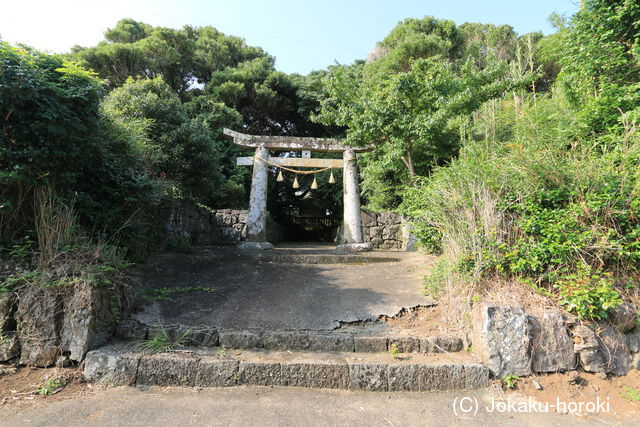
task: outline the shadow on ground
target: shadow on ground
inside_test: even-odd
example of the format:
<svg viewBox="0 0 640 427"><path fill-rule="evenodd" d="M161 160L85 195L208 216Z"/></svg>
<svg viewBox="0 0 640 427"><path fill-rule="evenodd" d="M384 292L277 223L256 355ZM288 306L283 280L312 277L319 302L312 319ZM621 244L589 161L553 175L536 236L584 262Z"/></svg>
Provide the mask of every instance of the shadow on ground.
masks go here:
<svg viewBox="0 0 640 427"><path fill-rule="evenodd" d="M296 245L278 248L264 253L243 251L233 247L207 247L190 254L167 253L141 268L137 278L139 289L186 288L216 288L214 293L197 290L174 294L171 301L158 301L150 303L137 315L137 319L147 324L162 323L227 328L307 329L312 330L330 330L340 326L342 322L371 321L382 315L393 316L403 308L432 304L432 300L420 294L422 278L433 259L417 253L375 252L365 256L398 259L393 262L342 264L289 264L283 261L289 256L303 256L334 255L333 246Z"/></svg>

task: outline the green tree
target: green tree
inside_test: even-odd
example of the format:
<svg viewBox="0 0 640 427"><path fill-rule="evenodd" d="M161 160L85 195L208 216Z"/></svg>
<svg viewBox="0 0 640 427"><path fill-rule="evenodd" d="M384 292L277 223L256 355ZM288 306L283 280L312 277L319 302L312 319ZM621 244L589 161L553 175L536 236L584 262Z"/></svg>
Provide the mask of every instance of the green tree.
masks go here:
<svg viewBox="0 0 640 427"><path fill-rule="evenodd" d="M492 24L470 23L464 23L458 27L464 37L464 52L462 56L465 58L472 57L480 68L487 65L487 61L493 58L508 62L515 58L518 41L518 37L512 26L504 25L497 26Z"/></svg>
<svg viewBox="0 0 640 427"><path fill-rule="evenodd" d="M126 18L119 21L114 28L108 29L105 33L105 39L114 43L134 43L147 37L151 34L152 28L150 25L139 22L128 18Z"/></svg>
<svg viewBox="0 0 640 427"><path fill-rule="evenodd" d="M362 67L335 67L331 76L326 79L326 89L329 95L322 103L322 110L315 118L325 123L335 124L347 127L347 141L353 144L375 146L374 151L363 158L365 166L363 188L373 206L383 208L396 207L401 200L400 196L404 186L413 184L418 176L427 176L435 165L444 163L457 153L460 140L460 120L477 109L487 100L501 96L505 91L531 81L530 77L516 80L507 78L508 66L504 63L495 63L480 71L470 60L461 69L439 57L413 61L408 71L385 77L365 79L358 84L363 74Z"/></svg>
<svg viewBox="0 0 640 427"><path fill-rule="evenodd" d="M285 74L274 69L274 60L268 56L249 61L243 62L234 67L228 67L223 70L213 72L210 80L205 89L205 94L239 112L243 117L243 127L249 133L270 135L279 134L304 135L304 127L308 119L302 116L298 106L297 96L299 88L295 80Z"/></svg>
<svg viewBox="0 0 640 427"><path fill-rule="evenodd" d="M239 63L259 58L268 58L267 54L260 48L247 46L242 38L226 35L209 26L197 28L189 26L177 30L163 27L153 27L147 24L130 19L123 19L117 23L115 27L105 32L105 40L94 47L75 47L71 56L95 71L106 80L111 88L121 86L129 77L136 78L140 77L151 78L162 76L167 84L183 98L188 97L188 92L196 83L205 84L210 80L212 72L223 70L228 67L236 67Z"/></svg>
<svg viewBox="0 0 640 427"><path fill-rule="evenodd" d="M161 77L153 79L128 80L123 86L112 91L105 100L103 106L105 112L114 119L129 126L137 126L144 130L145 137L148 142L146 156L151 162L148 166L148 173L157 178L173 182L181 194L206 203L211 203L216 197L223 180L218 167L219 155L209 127L203 117L190 119L178 96Z"/></svg>
<svg viewBox="0 0 640 427"><path fill-rule="evenodd" d="M447 60L452 61L461 57L464 45L463 35L452 20L441 20L428 16L422 19L409 18L399 23L377 46L374 54L369 58L372 60L369 68L374 73L385 73L403 71L407 71L410 67L413 60L435 56L440 56Z"/></svg>
<svg viewBox="0 0 640 427"><path fill-rule="evenodd" d="M113 231L120 227L135 210L150 199L152 185L142 170L139 152L130 142L136 137L114 122L104 119L100 112L100 102L104 93L101 81L92 73L55 55L47 55L25 47L13 47L6 43L0 43L0 115L3 119L0 135L0 239L10 239L32 227L32 207L33 188L41 186L52 186L61 198L75 199L76 210L82 223L97 229Z"/></svg>

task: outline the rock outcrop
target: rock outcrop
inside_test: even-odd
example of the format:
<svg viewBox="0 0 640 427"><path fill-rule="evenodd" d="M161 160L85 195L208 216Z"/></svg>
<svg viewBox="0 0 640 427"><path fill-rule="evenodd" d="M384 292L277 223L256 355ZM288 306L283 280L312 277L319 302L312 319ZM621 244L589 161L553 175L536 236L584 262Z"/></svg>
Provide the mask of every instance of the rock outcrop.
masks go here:
<svg viewBox="0 0 640 427"><path fill-rule="evenodd" d="M574 351L574 344L568 332L562 315L559 310L547 310L539 315L535 315L530 316L532 353L532 370L537 373L558 372L563 372L575 369L576 365L576 355Z"/></svg>
<svg viewBox="0 0 640 427"><path fill-rule="evenodd" d="M21 364L38 366L43 367L53 365L59 353L60 320L63 313L63 304L59 289L36 286L29 286L21 289L16 315L17 333L20 343L21 350L20 359Z"/></svg>
<svg viewBox="0 0 640 427"><path fill-rule="evenodd" d="M578 325L573 329L574 349L578 355L581 368L588 372L607 373L618 375L626 375L632 367L632 363L633 357L627 346L628 339L622 334L616 331L610 325L598 325L597 331L586 325Z"/></svg>
<svg viewBox="0 0 640 427"><path fill-rule="evenodd" d="M15 333L15 311L17 307L17 300L15 292L8 292L6 293L0 294L0 362L5 362L13 359L19 356L19 342Z"/></svg>
<svg viewBox="0 0 640 427"><path fill-rule="evenodd" d="M531 371L531 324L529 316L521 307L513 306L501 306L484 303L477 306L474 315L474 332L473 347L485 365L498 377L503 377L509 375L529 375Z"/></svg>

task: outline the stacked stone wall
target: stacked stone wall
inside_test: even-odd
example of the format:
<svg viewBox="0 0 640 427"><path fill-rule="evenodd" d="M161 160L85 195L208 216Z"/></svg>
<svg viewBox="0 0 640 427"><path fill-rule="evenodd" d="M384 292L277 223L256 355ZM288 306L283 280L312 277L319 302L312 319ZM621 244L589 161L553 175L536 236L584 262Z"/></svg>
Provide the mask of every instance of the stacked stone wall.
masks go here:
<svg viewBox="0 0 640 427"><path fill-rule="evenodd" d="M195 245L232 245L237 244L245 240L247 231L247 210L221 209L215 210L185 202L178 201L162 207L163 229L167 239L178 238L183 239ZM269 242L278 242L283 240L284 232L281 226L268 219L267 233Z"/></svg>
<svg viewBox="0 0 640 427"><path fill-rule="evenodd" d="M414 239L410 232L410 225L403 216L392 212L371 212L362 210L363 239L365 243L371 243L375 249L405 251L414 249L415 245Z"/></svg>

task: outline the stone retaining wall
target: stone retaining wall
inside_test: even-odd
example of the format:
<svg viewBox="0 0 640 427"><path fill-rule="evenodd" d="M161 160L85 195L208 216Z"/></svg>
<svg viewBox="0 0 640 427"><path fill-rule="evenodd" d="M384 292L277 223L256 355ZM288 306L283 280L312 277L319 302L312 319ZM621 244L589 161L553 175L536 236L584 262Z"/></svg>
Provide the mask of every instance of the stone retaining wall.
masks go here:
<svg viewBox="0 0 640 427"><path fill-rule="evenodd" d="M240 243L246 238L247 226L247 210L221 209L215 210L183 201L174 201L165 205L161 209L161 215L164 233L168 239L176 238L183 239L194 245L210 245L214 244L231 245ZM280 225L268 219L268 240L273 243L283 241L284 231Z"/></svg>
<svg viewBox="0 0 640 427"><path fill-rule="evenodd" d="M363 210L362 215L363 238L365 243L371 243L375 249L406 251L415 250L415 239L410 232L410 225L403 216L392 212L371 212Z"/></svg>
<svg viewBox="0 0 640 427"><path fill-rule="evenodd" d="M501 378L511 374L521 376L539 373L562 372L579 370L607 375L625 375L632 369L640 369L640 327L635 325L636 309L627 302L616 308L608 321L590 322L580 322L565 312L555 309L528 312L518 306L506 306L484 303L476 306L473 323L473 348L483 362L497 378Z"/></svg>
<svg viewBox="0 0 640 427"><path fill-rule="evenodd" d="M162 235L168 239L177 238L185 240L194 245L235 245L245 240L246 232L247 210L221 209L215 210L184 201L176 200L162 206L159 211L162 224ZM371 243L375 249L405 251L415 250L415 239L410 232L410 225L403 216L392 212L371 212L362 210L363 239L365 243ZM283 241L286 235L284 228L268 218L267 230L268 242L275 243ZM342 234L342 226L336 232L336 241L340 241Z"/></svg>
<svg viewBox="0 0 640 427"><path fill-rule="evenodd" d="M124 286L98 287L80 281L74 285L61 288L49 288L38 286L24 286L16 291L0 294L0 363L14 361L22 365L45 367L53 365L64 366L82 361L87 351L102 345L111 339L116 329L117 313L128 315L128 308L126 303L131 297Z"/></svg>

